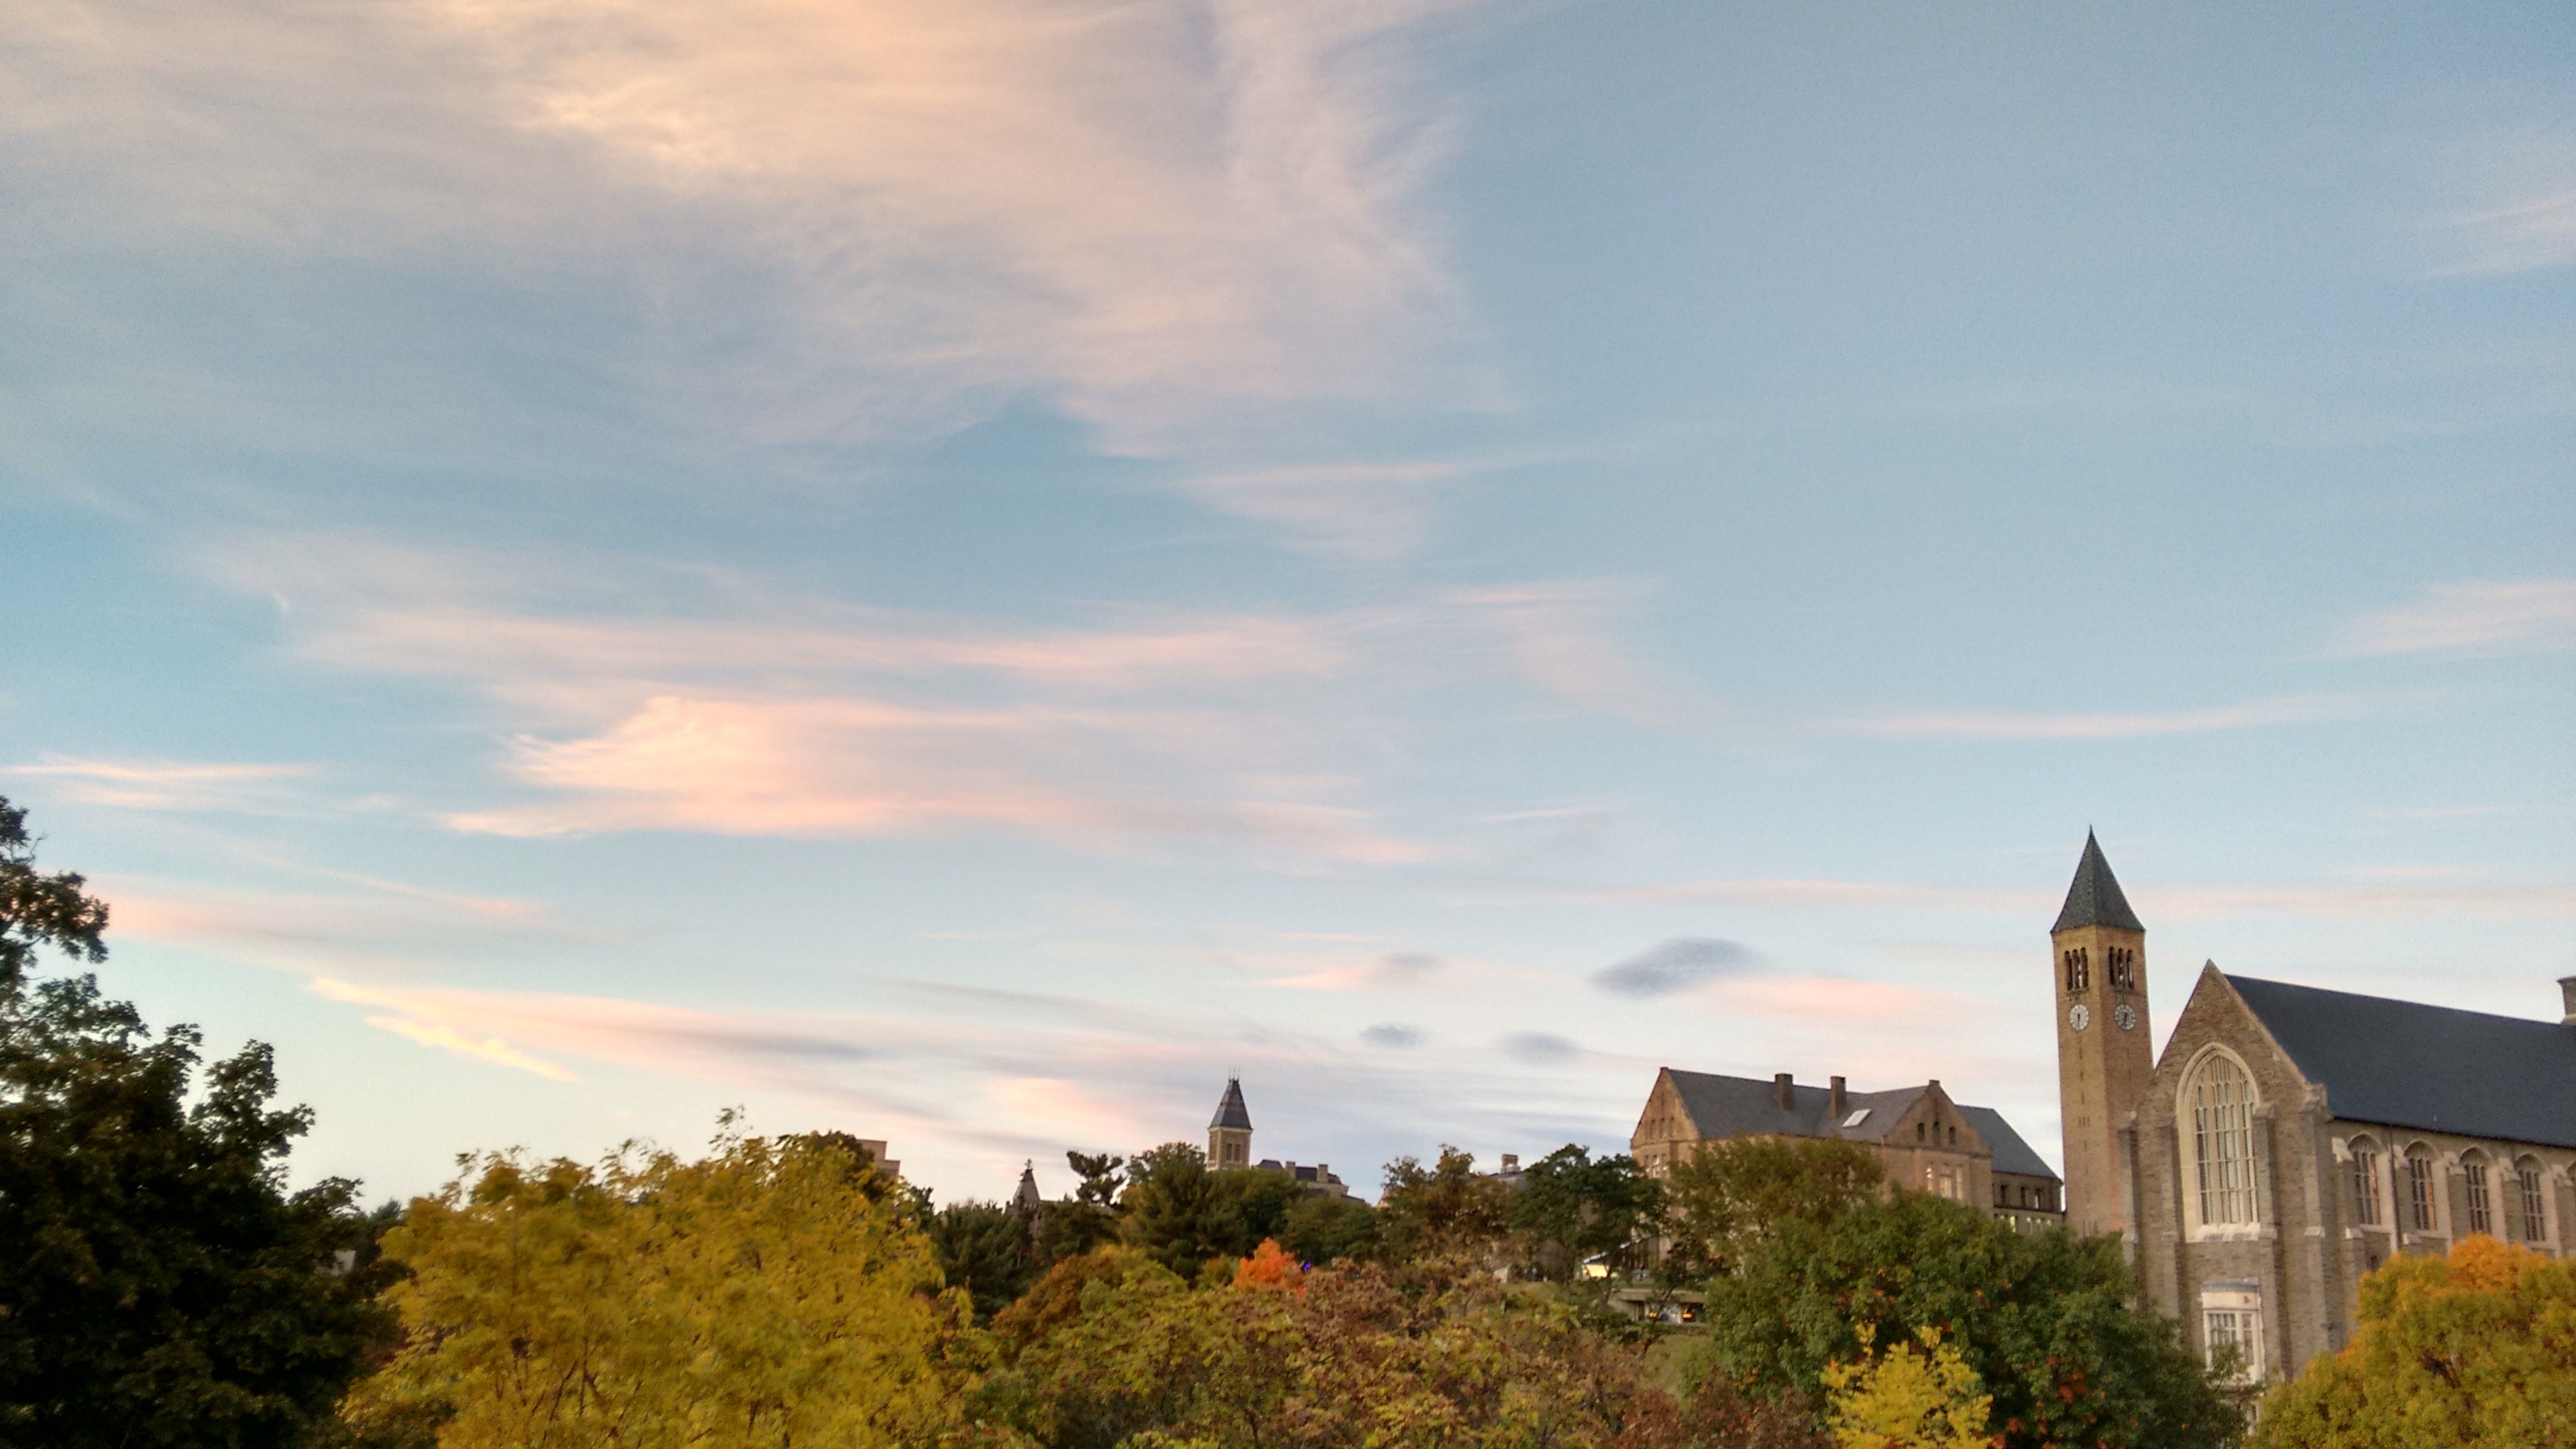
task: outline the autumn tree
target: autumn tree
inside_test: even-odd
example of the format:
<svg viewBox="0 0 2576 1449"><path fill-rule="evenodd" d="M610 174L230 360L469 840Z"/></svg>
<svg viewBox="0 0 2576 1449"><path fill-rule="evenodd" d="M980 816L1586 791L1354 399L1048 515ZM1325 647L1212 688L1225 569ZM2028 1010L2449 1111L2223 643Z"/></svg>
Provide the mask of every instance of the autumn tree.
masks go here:
<svg viewBox="0 0 2576 1449"><path fill-rule="evenodd" d="M1859 1331L1860 1360L1829 1365L1821 1376L1829 1396L1829 1417L1837 1449L1988 1449L1992 1400L1955 1345L1944 1342L1938 1329L1920 1329L1914 1343L1893 1343L1884 1354L1874 1354L1875 1327L1864 1324Z"/></svg>
<svg viewBox="0 0 2576 1449"><path fill-rule="evenodd" d="M1319 1266L1371 1256L1378 1245L1376 1212L1369 1204L1356 1198L1309 1192L1288 1208L1278 1234L1280 1243L1303 1262Z"/></svg>
<svg viewBox="0 0 2576 1449"><path fill-rule="evenodd" d="M2263 1449L2520 1449L2576 1445L2576 1263L2476 1235L2460 1242L2446 1257L2396 1257L2361 1282L2357 1333L2343 1350L2313 1359L2298 1378L2266 1396L2255 1443Z"/></svg>
<svg viewBox="0 0 2576 1449"><path fill-rule="evenodd" d="M388 1325L370 1302L374 1269L361 1267L372 1229L355 1204L355 1183L333 1178L292 1194L283 1187L284 1158L312 1121L307 1108L276 1109L270 1048L256 1042L200 1071L201 1034L184 1025L154 1033L132 1006L103 998L94 976L28 980L37 948L54 945L81 962L104 959L107 910L73 873L38 873L22 812L0 799L0 1443L76 1446L256 1446L296 1444L330 1409Z"/></svg>
<svg viewBox="0 0 2576 1449"><path fill-rule="evenodd" d="M1174 1142L1135 1155L1121 1199L1123 1240L1161 1263L1168 1271L1187 1277L1208 1259L1229 1255L1239 1228L1222 1197L1216 1174L1209 1170L1203 1152L1192 1144Z"/></svg>
<svg viewBox="0 0 2576 1449"><path fill-rule="evenodd" d="M1492 1252L1508 1233L1513 1190L1496 1178L1474 1173L1474 1156L1444 1144L1429 1169L1409 1155L1388 1164L1377 1212L1377 1225L1382 1254L1397 1262L1457 1253L1480 1254Z"/></svg>
<svg viewBox="0 0 2576 1449"><path fill-rule="evenodd" d="M1710 1280L1705 1314L1713 1349L1724 1370L1758 1393L1818 1394L1827 1365L1858 1359L1863 1329L1882 1342L1899 1341L1921 1327L1939 1328L1993 1397L1993 1428L2005 1449L2133 1446L2184 1449L2232 1444L2242 1432L2242 1417L2181 1340L2173 1322L2133 1305L2137 1290L2116 1238L2022 1233L1972 1208L1922 1193L1900 1192L1849 1208L1823 1222L1793 1217L1747 1248L1735 1272Z"/></svg>
<svg viewBox="0 0 2576 1449"><path fill-rule="evenodd" d="M489 1154L385 1237L385 1252L410 1271L388 1294L407 1336L401 1353L352 1397L350 1416L361 1425L408 1413L438 1416L443 1449L670 1445L911 1444L929 1441L954 1423L961 1378L973 1355L965 1293L944 1291L931 1242L906 1222L902 1203L867 1191L874 1172L838 1144L812 1138L765 1139L726 1134L702 1162L624 1150L596 1166Z"/></svg>

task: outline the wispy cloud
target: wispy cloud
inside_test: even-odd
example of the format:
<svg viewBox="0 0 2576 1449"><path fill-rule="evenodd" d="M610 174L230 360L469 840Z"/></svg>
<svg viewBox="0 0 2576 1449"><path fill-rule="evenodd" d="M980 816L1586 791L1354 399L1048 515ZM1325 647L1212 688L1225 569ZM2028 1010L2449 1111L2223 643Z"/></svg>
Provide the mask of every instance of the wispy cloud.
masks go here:
<svg viewBox="0 0 2576 1449"><path fill-rule="evenodd" d="M2435 585L2409 603L2365 616L2346 631L2343 652L2359 656L2426 654L2493 656L2576 650L2576 578L2490 582L2474 581Z"/></svg>
<svg viewBox="0 0 2576 1449"><path fill-rule="evenodd" d="M2519 129L2485 133L2465 140L2444 160L2442 189L2456 195L2455 210L2424 228L2438 250L2435 275L2472 276L2522 273L2576 264L2576 135L2563 130Z"/></svg>
<svg viewBox="0 0 2576 1449"><path fill-rule="evenodd" d="M1 768L0 773L58 780L64 797L76 802L137 809L198 812L232 811L257 812L281 808L280 783L311 774L309 765L88 759L47 753L36 764Z"/></svg>
<svg viewBox="0 0 2576 1449"><path fill-rule="evenodd" d="M1945 888L1898 882L1815 879L1712 879L1598 892L1589 898L1611 902L1656 901L1698 901L1759 908L1819 911L1963 912L1980 914L2013 915L2054 908L2054 897L2034 892Z"/></svg>
<svg viewBox="0 0 2576 1449"><path fill-rule="evenodd" d="M1830 726L1831 732L1872 738L2019 741L2135 738L2223 731L2349 718L2386 706L2387 697L2340 694L2296 694L2238 704L2178 710L2114 712L1917 711L1850 720Z"/></svg>
<svg viewBox="0 0 2576 1449"><path fill-rule="evenodd" d="M1181 836L1230 841L1282 858L1372 866L1428 860L1438 849L1380 824L1365 778L1351 773L1426 694L1504 684L1538 699L1652 723L1689 710L1622 646L1622 592L1577 582L1445 591L1331 614L1125 617L1110 625L1006 631L960 617L885 610L772 590L754 579L621 560L557 561L537 570L474 552L446 555L358 540L251 534L230 542L207 566L225 584L275 598L291 649L320 665L443 680L481 698L510 732L503 769L528 794L446 813L458 830L530 836L636 829L833 838L1001 828L1112 851Z"/></svg>

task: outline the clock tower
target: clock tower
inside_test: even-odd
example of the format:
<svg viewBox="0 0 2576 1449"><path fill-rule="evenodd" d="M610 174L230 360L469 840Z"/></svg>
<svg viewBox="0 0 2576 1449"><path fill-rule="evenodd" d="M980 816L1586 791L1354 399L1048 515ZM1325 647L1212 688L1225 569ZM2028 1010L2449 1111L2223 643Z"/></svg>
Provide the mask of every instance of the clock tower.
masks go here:
<svg viewBox="0 0 2576 1449"><path fill-rule="evenodd" d="M2051 931L2067 1225L2079 1233L2117 1232L2129 1226L2119 1172L2117 1131L2142 1099L2154 1068L2149 1024L2143 926L2125 898L2097 841L2090 832L2063 908Z"/></svg>

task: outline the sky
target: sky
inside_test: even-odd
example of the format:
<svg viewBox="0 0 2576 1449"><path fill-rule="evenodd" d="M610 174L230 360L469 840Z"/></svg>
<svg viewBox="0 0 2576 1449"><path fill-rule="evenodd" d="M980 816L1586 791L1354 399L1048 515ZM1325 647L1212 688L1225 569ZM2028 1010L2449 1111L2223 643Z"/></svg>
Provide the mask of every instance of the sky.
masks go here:
<svg viewBox="0 0 2576 1449"><path fill-rule="evenodd" d="M1364 1192L1399 1154L1622 1151L1658 1067L1947 1088L2059 1159L2047 928L2092 829L2144 920L2154 1029L2167 1031L2200 967L2552 1020L2576 952L2576 12L2562 5L1580 5L1461 0L367 0L0 0L0 789L113 906L104 988L228 1051L257 1038L316 1121L292 1173L360 1177L370 1198L432 1191L474 1150L596 1157L628 1138L694 1151L735 1106L759 1129L878 1137L940 1201L1071 1186L1062 1153L1198 1139L1228 1075L1241 1076L1263 1156L1324 1163Z"/></svg>

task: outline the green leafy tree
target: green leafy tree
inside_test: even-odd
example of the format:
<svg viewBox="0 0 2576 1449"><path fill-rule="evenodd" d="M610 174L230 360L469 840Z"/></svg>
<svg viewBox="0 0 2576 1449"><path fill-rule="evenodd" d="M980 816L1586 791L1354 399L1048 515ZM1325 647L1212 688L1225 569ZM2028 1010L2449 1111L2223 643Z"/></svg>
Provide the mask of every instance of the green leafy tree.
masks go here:
<svg viewBox="0 0 2576 1449"><path fill-rule="evenodd" d="M1593 1159L1585 1147L1570 1144L1526 1167L1520 1189L1510 1200L1507 1223L1525 1235L1532 1264L1542 1277L1561 1281L1574 1275L1580 1263L1606 1255L1624 1264L1652 1236L1662 1215L1663 1189L1624 1154Z"/></svg>
<svg viewBox="0 0 2576 1449"><path fill-rule="evenodd" d="M1187 1277L1212 1258L1233 1256L1241 1221L1220 1190L1219 1175L1209 1170L1203 1152L1189 1143L1167 1143L1135 1156L1121 1200L1124 1241L1156 1260L1172 1273Z"/></svg>
<svg viewBox="0 0 2576 1449"><path fill-rule="evenodd" d="M1792 1217L1747 1250L1736 1271L1709 1283L1706 1319L1719 1363L1757 1392L1817 1396L1827 1365L1859 1358L1864 1329L1880 1341L1901 1341L1922 1326L1940 1330L1992 1396L1994 1431L2006 1449L2075 1446L2153 1446L2157 1449L2199 1449L2236 1442L2242 1417L2180 1339L2174 1323L2132 1305L2136 1289L2116 1238L2021 1233L1968 1207L1927 1195L1901 1191L1818 1222Z"/></svg>
<svg viewBox="0 0 2576 1449"><path fill-rule="evenodd" d="M1040 1276L1034 1235L1028 1215L1014 1207L979 1201L966 1201L949 1205L925 1216L923 1226L932 1243L947 1285L968 1291L978 1320L983 1322L1021 1296Z"/></svg>
<svg viewBox="0 0 2576 1449"><path fill-rule="evenodd" d="M598 1167L488 1155L438 1196L414 1201L404 1224L385 1235L385 1254L410 1270L387 1294L406 1330L402 1351L352 1396L348 1412L361 1427L423 1414L439 1419L441 1449L570 1449L624 1445L888 1445L930 1443L956 1425L960 1386L975 1361L965 1293L942 1290L935 1252L898 1195L871 1196L866 1164L825 1139L724 1137L705 1161L621 1151Z"/></svg>
<svg viewBox="0 0 2576 1449"><path fill-rule="evenodd" d="M1854 1142L1802 1139L1738 1138L1703 1144L1670 1166L1666 1181L1664 1270L1675 1279L1693 1280L1726 1271L1748 1250L1793 1221L1826 1226L1846 1211L1878 1200L1884 1187L1884 1169L1876 1154Z"/></svg>
<svg viewBox="0 0 2576 1449"><path fill-rule="evenodd" d="M2397 1257L2370 1275L2361 1284L2358 1333L2342 1351L2312 1360L2300 1376L2267 1394L2255 1442L2263 1449L2530 1449L2576 1445L2576 1263L2474 1235L2455 1246L2447 1257Z"/></svg>
<svg viewBox="0 0 2576 1449"><path fill-rule="evenodd" d="M1124 1180L1122 1169L1126 1159L1112 1154L1087 1154L1069 1150L1065 1155L1078 1180L1073 1199L1084 1204L1106 1208L1114 1207Z"/></svg>
<svg viewBox="0 0 2576 1449"><path fill-rule="evenodd" d="M1219 1210L1224 1219L1221 1250L1228 1257L1248 1257L1263 1241L1283 1238L1288 1218L1298 1205L1314 1194L1285 1170L1261 1168L1237 1168L1214 1173Z"/></svg>
<svg viewBox="0 0 2576 1449"><path fill-rule="evenodd" d="M1453 1254L1488 1255L1496 1250L1509 1230L1513 1190L1498 1179L1474 1173L1474 1156L1445 1144L1429 1169L1409 1155L1388 1164L1376 1217L1380 1250L1390 1261L1401 1262Z"/></svg>
<svg viewBox="0 0 2576 1449"><path fill-rule="evenodd" d="M131 1005L103 999L93 976L29 982L23 974L38 945L58 945L80 960L102 959L106 907L82 895L79 875L37 873L20 811L0 801L0 1188L0 1442L77 1446L255 1446L296 1444L321 1423L389 1325L370 1301L379 1270L359 1267L372 1235L349 1182L335 1179L289 1194L280 1180L290 1143L311 1125L307 1109L272 1110L275 1081L270 1049L256 1042L199 1073L201 1034L183 1025L154 1035Z"/></svg>
<svg viewBox="0 0 2576 1449"><path fill-rule="evenodd" d="M38 948L52 945L77 961L104 962L107 952L103 936L110 918L107 904L84 892L85 878L74 872L42 873L35 866L34 841L25 828L26 812L0 796L0 993L14 994Z"/></svg>
<svg viewBox="0 0 2576 1449"><path fill-rule="evenodd" d="M1363 1200L1309 1192L1288 1209L1278 1237L1280 1242L1304 1263L1321 1266L1345 1260L1371 1257L1377 1246L1376 1212Z"/></svg>
<svg viewBox="0 0 2576 1449"><path fill-rule="evenodd" d="M1078 1180L1074 1193L1048 1206L1038 1219L1035 1242L1037 1261L1041 1268L1079 1257L1120 1239L1120 1222L1116 1202L1123 1180L1124 1158L1109 1154L1088 1154L1068 1150L1067 1160Z"/></svg>

